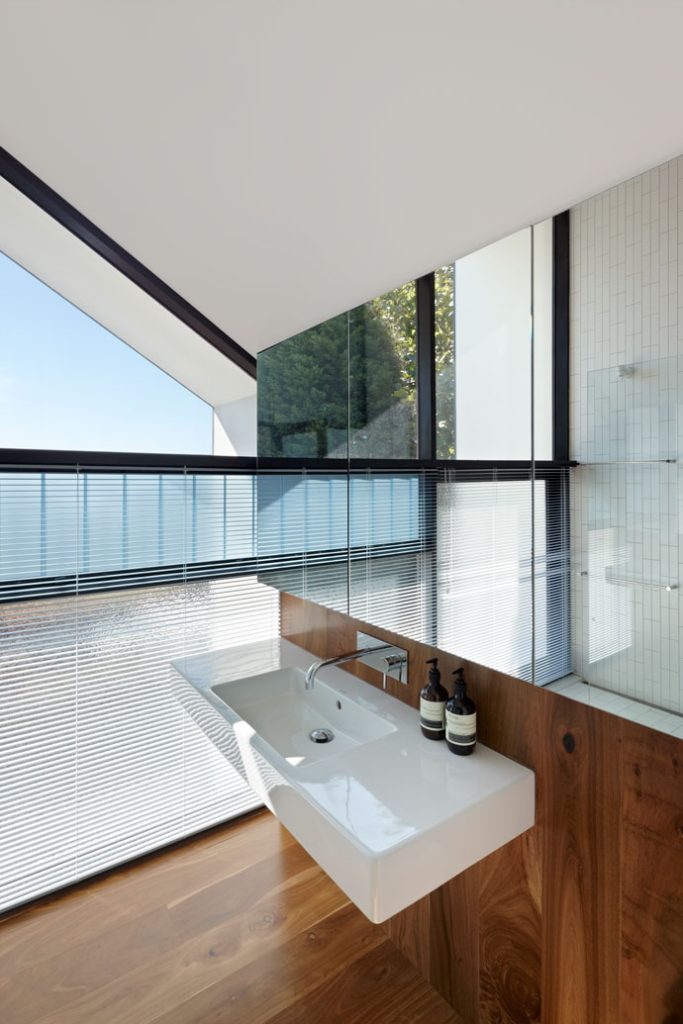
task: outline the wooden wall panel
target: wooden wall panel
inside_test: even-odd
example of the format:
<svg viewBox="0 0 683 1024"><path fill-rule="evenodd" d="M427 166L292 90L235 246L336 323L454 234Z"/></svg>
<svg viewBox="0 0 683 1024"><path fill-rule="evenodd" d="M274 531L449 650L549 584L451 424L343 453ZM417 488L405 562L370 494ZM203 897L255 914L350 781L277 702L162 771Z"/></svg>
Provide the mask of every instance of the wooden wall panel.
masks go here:
<svg viewBox="0 0 683 1024"><path fill-rule="evenodd" d="M640 1024L645 1021L666 1024L683 1024L683 743L629 723L623 723L622 853L621 857L623 905L622 924L623 958L622 962L623 1024Z"/></svg>
<svg viewBox="0 0 683 1024"><path fill-rule="evenodd" d="M388 921L384 927L387 934L403 952L410 961L426 978L429 974L430 968L431 939L430 934L431 924L430 897L428 896L407 908L403 913L396 915Z"/></svg>
<svg viewBox="0 0 683 1024"><path fill-rule="evenodd" d="M547 1020L600 1022L610 1024L619 1022L620 877L619 872L620 769L617 719L564 698L548 701L544 732L548 755L543 764L543 816L537 825L542 849L543 900L542 904L543 938L542 992L544 1012Z"/></svg>
<svg viewBox="0 0 683 1024"><path fill-rule="evenodd" d="M476 1021L478 1017L479 995L479 938L478 915L479 865L475 865L452 880L448 886L443 886L429 896L431 917L429 981L452 1006L461 1005L460 1014L465 1021Z"/></svg>
<svg viewBox="0 0 683 1024"><path fill-rule="evenodd" d="M541 1024L541 876L536 830L530 830L478 864L480 884L478 909L479 921L480 971L480 1020L510 1024Z"/></svg>
<svg viewBox="0 0 683 1024"><path fill-rule="evenodd" d="M480 738L484 743L534 769L537 777L537 825L525 834L387 923L384 930L469 1024L683 1024L683 742L652 731L357 620L288 595L282 595L282 635L317 655L326 656L355 648L357 628L398 643L409 651L409 687L389 683L393 695L417 707L427 658L438 654L446 680L451 669L463 664L479 709ZM381 678L369 669L351 664L347 669L377 686Z"/></svg>

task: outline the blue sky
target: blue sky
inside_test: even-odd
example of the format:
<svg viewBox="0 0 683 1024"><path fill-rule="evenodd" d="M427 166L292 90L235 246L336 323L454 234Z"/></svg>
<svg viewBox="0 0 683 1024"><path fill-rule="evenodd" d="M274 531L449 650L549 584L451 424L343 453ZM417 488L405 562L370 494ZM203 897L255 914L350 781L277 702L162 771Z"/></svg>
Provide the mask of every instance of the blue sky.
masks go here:
<svg viewBox="0 0 683 1024"><path fill-rule="evenodd" d="M212 413L209 406L0 252L0 447L126 451L199 454L212 452Z"/></svg>

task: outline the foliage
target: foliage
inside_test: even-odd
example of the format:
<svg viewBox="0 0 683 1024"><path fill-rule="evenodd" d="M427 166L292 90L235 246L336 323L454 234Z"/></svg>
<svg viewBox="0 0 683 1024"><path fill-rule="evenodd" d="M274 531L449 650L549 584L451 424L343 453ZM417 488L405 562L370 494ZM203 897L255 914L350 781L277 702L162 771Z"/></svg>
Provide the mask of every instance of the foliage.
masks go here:
<svg viewBox="0 0 683 1024"><path fill-rule="evenodd" d="M346 436L348 425L348 392L347 315L343 314L297 335L261 353L258 360L258 455L269 457L294 456L302 457L335 454L333 438Z"/></svg>
<svg viewBox="0 0 683 1024"><path fill-rule="evenodd" d="M273 457L346 456L348 437L351 456L408 458L416 456L416 283L408 282L393 291L282 342L259 355L259 455ZM440 455L452 455L454 377L452 335L454 293L452 267L436 273L436 340L437 414Z"/></svg>
<svg viewBox="0 0 683 1024"><path fill-rule="evenodd" d="M455 457L455 371L454 348L455 326L455 283L454 264L440 268L435 273L435 357L436 387L437 457L447 459Z"/></svg>

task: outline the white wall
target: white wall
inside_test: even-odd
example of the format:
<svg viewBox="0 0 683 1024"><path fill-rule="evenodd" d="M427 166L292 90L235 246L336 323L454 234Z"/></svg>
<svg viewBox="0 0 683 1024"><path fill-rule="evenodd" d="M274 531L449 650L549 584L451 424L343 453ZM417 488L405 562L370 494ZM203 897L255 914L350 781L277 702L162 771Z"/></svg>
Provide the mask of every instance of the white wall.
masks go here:
<svg viewBox="0 0 683 1024"><path fill-rule="evenodd" d="M256 386L254 381L253 394L215 407L213 411L213 454L228 456L255 456L257 452L257 405Z"/></svg>
<svg viewBox="0 0 683 1024"><path fill-rule="evenodd" d="M455 265L456 451L459 459L527 459L531 457L531 326L532 292L531 287L532 229L525 229L457 261ZM551 459L552 275L552 223L551 219L533 228L534 288L533 300L536 458Z"/></svg>
<svg viewBox="0 0 683 1024"><path fill-rule="evenodd" d="M571 211L571 455L584 465L572 471L572 612L574 669L593 684L672 710L683 711L680 659L683 637L681 593L677 587L683 579L679 467L665 459L681 457L683 382L683 234L679 228L683 211L683 156L584 202Z"/></svg>
<svg viewBox="0 0 683 1024"><path fill-rule="evenodd" d="M553 220L549 219L533 226L534 273L533 316L534 402L535 415L534 430L534 457L538 460L552 460L552 396L553 348L552 344L553 330Z"/></svg>

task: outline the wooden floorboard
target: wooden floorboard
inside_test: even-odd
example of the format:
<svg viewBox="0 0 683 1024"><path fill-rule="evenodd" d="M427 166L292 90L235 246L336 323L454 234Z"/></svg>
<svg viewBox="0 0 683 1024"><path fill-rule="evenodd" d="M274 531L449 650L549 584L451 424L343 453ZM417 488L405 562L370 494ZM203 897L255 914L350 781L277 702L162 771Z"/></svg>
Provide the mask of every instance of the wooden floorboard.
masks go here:
<svg viewBox="0 0 683 1024"><path fill-rule="evenodd" d="M61 951L94 939L101 933L103 920L108 932L117 918L121 921L138 918L147 910L188 898L194 893L200 893L213 882L229 878L231 872L270 856L292 845L294 841L285 829L273 830L269 815L261 814L235 822L227 829L213 830L205 836L192 838L182 845L125 865L98 878L96 883L87 882L61 892L57 898L48 897L0 919L0 978L54 956ZM154 886L149 885L149 872L139 869L147 864L154 873ZM84 901L81 895L86 888L89 898Z"/></svg>
<svg viewBox="0 0 683 1024"><path fill-rule="evenodd" d="M379 926L372 925L267 811L129 865L0 919L0 1021L4 1024L273 1024L350 1022L354 1024L464 1024Z"/></svg>

